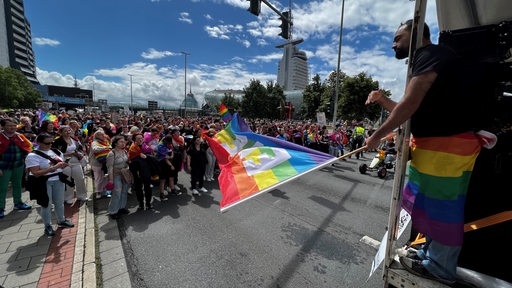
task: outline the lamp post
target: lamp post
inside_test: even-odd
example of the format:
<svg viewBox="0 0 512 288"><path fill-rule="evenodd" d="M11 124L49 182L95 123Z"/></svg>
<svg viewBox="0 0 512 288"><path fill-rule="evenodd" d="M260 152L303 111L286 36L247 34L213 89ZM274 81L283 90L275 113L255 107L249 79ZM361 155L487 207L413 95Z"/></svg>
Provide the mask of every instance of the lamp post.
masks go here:
<svg viewBox="0 0 512 288"><path fill-rule="evenodd" d="M93 82L92 94L92 98L93 106L95 101L94 95L95 97L95 82Z"/></svg>
<svg viewBox="0 0 512 288"><path fill-rule="evenodd" d="M181 53L185 56L184 77L184 113L184 117L186 117L187 101L186 103L187 95L187 60L187 56L191 54L186 52L181 51L180 53Z"/></svg>
<svg viewBox="0 0 512 288"><path fill-rule="evenodd" d="M130 78L130 97L131 101L130 102L130 111L134 112L133 111L133 97L132 82L132 78L133 74L128 74Z"/></svg>
<svg viewBox="0 0 512 288"><path fill-rule="evenodd" d="M340 23L340 28L339 45L338 58L336 76L336 82L334 99L333 116L333 125L337 124L336 123L337 110L338 102L339 85L340 71L341 52L342 44L342 38L343 26L344 12L345 0L342 0L341 18Z"/></svg>

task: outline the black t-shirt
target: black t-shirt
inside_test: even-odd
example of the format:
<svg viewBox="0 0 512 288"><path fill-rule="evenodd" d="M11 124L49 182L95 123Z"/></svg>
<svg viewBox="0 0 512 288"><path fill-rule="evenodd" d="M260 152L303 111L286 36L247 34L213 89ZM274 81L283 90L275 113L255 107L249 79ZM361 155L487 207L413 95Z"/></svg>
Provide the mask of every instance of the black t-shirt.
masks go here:
<svg viewBox="0 0 512 288"><path fill-rule="evenodd" d="M454 51L447 47L442 45L428 45L417 50L414 57L412 69L412 77L420 75L429 71L436 71L437 77L417 110L411 117L411 131L414 137L428 137L453 135L470 131L476 128L478 116L477 102L475 93L471 87L474 84L467 83L472 69L457 57Z"/></svg>

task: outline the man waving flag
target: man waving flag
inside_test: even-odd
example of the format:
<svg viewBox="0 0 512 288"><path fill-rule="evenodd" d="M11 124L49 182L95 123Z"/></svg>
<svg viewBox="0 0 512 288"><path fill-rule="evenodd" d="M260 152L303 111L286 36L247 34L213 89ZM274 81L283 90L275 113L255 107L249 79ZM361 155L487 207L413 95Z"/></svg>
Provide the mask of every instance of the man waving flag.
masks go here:
<svg viewBox="0 0 512 288"><path fill-rule="evenodd" d="M219 184L222 195L220 207L222 212L231 207L262 193L269 191L299 176L338 160L334 156L314 150L286 141L252 132L244 121L235 113L226 128L207 140L216 157L221 170L219 177Z"/></svg>

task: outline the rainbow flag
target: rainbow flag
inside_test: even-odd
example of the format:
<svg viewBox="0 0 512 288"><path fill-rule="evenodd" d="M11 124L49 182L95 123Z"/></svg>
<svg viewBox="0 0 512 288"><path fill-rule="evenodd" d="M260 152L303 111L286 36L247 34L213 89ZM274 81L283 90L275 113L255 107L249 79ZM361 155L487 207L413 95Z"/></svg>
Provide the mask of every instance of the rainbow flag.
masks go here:
<svg viewBox="0 0 512 288"><path fill-rule="evenodd" d="M223 102L220 107L220 112L219 112L221 117L223 121L227 123L231 120L232 116L230 112L228 110L226 106L225 106Z"/></svg>
<svg viewBox="0 0 512 288"><path fill-rule="evenodd" d="M252 132L244 121L235 113L232 119L224 130L218 132L214 137L205 137L216 157L221 170L219 177L219 184L222 195L222 199L220 204L221 212L231 207L255 196L271 190L299 176L338 159L331 155L304 147L290 142Z"/></svg>
<svg viewBox="0 0 512 288"><path fill-rule="evenodd" d="M41 125L44 120L48 120L52 122L55 127L55 128L59 128L58 120L57 116L54 115L46 112L40 109L39 108L37 112L39 121L39 126L41 126Z"/></svg>
<svg viewBox="0 0 512 288"><path fill-rule="evenodd" d="M481 145L479 140L474 133L464 133L447 137L432 137L414 138L411 147L411 159L408 181L404 188L402 200L402 207L411 215L414 228L420 232L445 245L456 246L462 245L464 229L464 206L469 182L475 161L480 151Z"/></svg>
<svg viewBox="0 0 512 288"><path fill-rule="evenodd" d="M88 125L94 122L91 121L93 120L87 120L86 123L83 124L82 128L83 134L84 132L87 138L89 133L88 130Z"/></svg>

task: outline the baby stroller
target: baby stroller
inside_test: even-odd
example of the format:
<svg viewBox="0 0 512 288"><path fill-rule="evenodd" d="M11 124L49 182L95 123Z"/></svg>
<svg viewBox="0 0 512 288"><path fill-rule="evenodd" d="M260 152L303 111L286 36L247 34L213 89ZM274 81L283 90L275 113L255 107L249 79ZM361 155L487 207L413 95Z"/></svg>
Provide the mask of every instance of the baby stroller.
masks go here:
<svg viewBox="0 0 512 288"><path fill-rule="evenodd" d="M378 178L385 178L387 175L389 169L394 169L395 165L397 151L396 151L394 143L390 141L386 146L381 148L378 153L369 165L363 163L359 167L359 172L364 175L368 171L377 171Z"/></svg>

